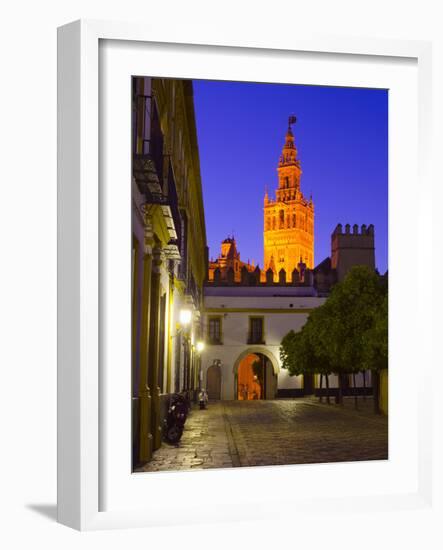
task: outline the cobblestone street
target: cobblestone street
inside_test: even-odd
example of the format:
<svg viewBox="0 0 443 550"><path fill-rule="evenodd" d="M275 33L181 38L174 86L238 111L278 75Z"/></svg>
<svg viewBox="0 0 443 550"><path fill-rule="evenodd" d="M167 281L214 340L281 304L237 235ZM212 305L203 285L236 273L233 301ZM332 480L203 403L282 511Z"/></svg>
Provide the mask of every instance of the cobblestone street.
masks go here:
<svg viewBox="0 0 443 550"><path fill-rule="evenodd" d="M208 409L203 411L194 408L188 417L182 439L178 448L164 443L150 462L138 471L186 470L208 468L226 468L240 466L272 465L384 459L388 458L388 417L373 415L372 410L372 398L365 401L359 399L359 410L354 410L352 399L346 400L344 408L333 405L320 404L317 399L285 399L269 401L229 401L210 403Z"/></svg>

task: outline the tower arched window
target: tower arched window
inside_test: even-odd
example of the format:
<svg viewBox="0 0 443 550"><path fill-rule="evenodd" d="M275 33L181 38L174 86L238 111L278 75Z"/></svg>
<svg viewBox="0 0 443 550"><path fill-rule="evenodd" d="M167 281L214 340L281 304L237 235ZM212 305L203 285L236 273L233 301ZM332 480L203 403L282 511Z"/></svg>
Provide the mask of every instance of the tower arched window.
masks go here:
<svg viewBox="0 0 443 550"><path fill-rule="evenodd" d="M293 214L292 219L292 225L295 229L296 225L296 214Z"/></svg>

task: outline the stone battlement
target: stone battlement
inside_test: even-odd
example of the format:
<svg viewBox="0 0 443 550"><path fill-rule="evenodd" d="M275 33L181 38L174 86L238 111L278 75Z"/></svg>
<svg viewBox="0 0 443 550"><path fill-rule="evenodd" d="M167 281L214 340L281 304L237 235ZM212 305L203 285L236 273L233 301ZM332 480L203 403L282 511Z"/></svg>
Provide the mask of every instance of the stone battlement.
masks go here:
<svg viewBox="0 0 443 550"><path fill-rule="evenodd" d="M246 267L242 267L240 280L236 280L234 269L230 268L224 273L218 268L213 271L213 279L206 282L206 286L301 286L312 286L314 282L314 275L312 270L306 268L305 264L302 264L300 270L294 269L288 278L286 272L283 268L277 274L277 281L273 269L262 270L257 266L254 271L249 271Z"/></svg>
<svg viewBox="0 0 443 550"><path fill-rule="evenodd" d="M375 270L375 239L374 224L367 226L363 223L360 227L356 223L352 227L352 233L350 224L346 224L343 231L343 225L338 223L331 236L331 267L337 271L338 280L341 282L353 265L365 265Z"/></svg>
<svg viewBox="0 0 443 550"><path fill-rule="evenodd" d="M374 235L374 226L375 225L371 224L367 226L363 223L360 228L357 223L352 226L352 234L351 231L351 224L345 224L343 232L343 225L339 223L334 230L332 235L348 235L359 236Z"/></svg>

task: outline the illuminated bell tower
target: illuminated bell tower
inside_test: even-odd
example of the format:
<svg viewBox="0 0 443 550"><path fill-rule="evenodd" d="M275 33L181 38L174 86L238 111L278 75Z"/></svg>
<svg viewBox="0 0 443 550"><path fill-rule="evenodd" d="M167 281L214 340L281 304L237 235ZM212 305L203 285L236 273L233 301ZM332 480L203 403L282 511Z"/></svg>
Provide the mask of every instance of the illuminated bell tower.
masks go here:
<svg viewBox="0 0 443 550"><path fill-rule="evenodd" d="M307 200L300 189L301 169L294 140L292 126L296 121L295 116L290 116L284 144L277 169L278 175L278 187L275 193L275 199L270 199L266 191L264 199L264 269L267 270L270 266L274 273L274 280L278 281L278 274L282 268L286 271L286 278L290 282L292 272L302 260L310 270L314 268L314 205L312 199Z"/></svg>

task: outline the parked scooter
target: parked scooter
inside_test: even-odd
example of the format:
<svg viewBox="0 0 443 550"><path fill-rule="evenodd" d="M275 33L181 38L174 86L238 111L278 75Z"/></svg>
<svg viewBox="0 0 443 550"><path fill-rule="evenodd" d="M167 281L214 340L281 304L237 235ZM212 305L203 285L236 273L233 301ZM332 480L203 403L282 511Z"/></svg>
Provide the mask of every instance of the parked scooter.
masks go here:
<svg viewBox="0 0 443 550"><path fill-rule="evenodd" d="M172 444L177 444L180 440L182 436L189 408L186 398L179 394L172 394L167 416L164 421L164 436L167 441Z"/></svg>
<svg viewBox="0 0 443 550"><path fill-rule="evenodd" d="M200 410L203 410L207 408L207 406L208 400L209 400L207 391L203 388L202 388L199 394L199 406Z"/></svg>

